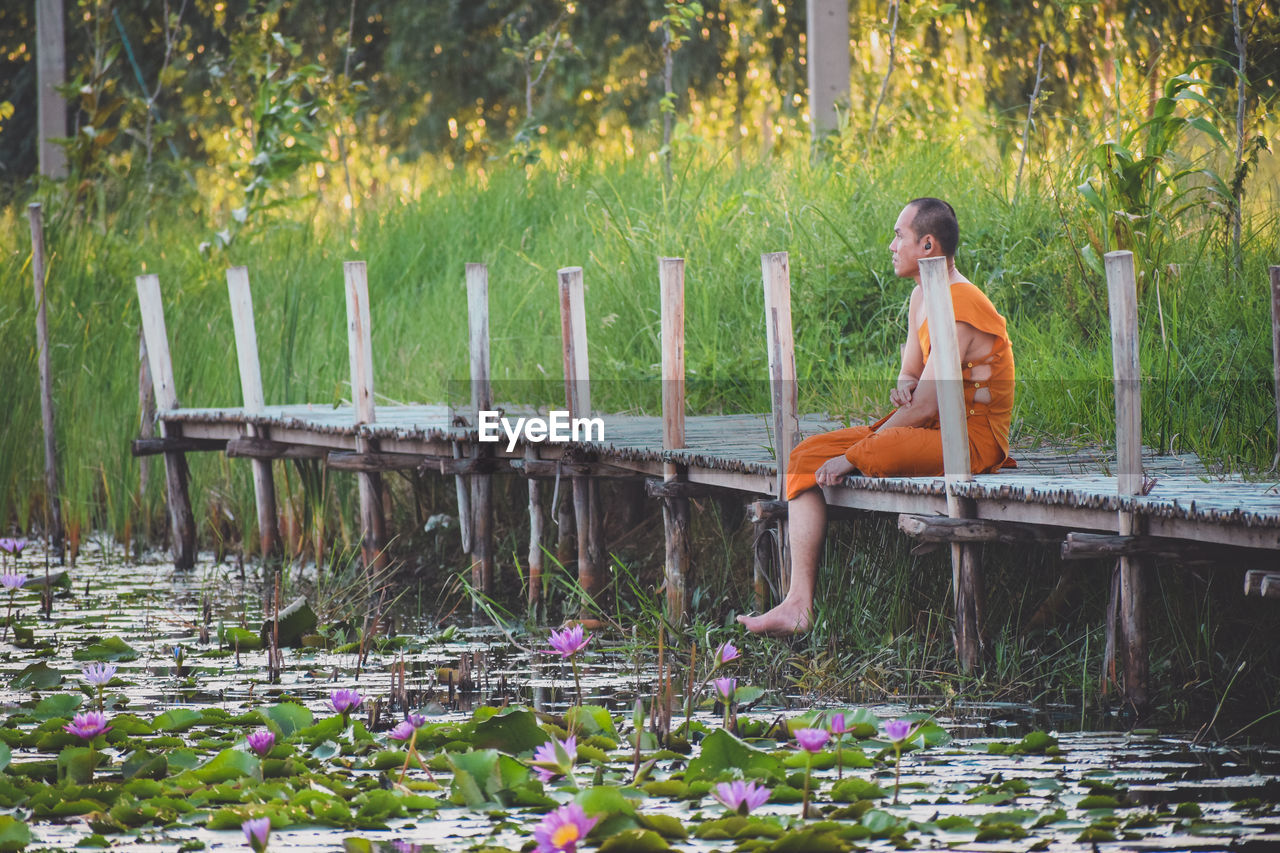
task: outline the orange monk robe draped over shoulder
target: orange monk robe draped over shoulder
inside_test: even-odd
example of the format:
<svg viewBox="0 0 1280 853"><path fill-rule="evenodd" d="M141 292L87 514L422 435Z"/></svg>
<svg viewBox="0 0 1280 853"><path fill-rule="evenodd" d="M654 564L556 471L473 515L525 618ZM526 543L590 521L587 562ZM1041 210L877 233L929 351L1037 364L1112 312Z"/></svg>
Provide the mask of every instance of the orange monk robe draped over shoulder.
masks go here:
<svg viewBox="0 0 1280 853"><path fill-rule="evenodd" d="M969 281L952 284L951 289L955 318L997 338L993 351L984 358L962 364L971 466L974 473L985 473L1016 465L1007 453L1015 384L1014 359L1005 321L984 293ZM876 423L819 434L802 441L791 453L787 473L787 499L816 486L815 471L827 460L843 454L862 475L876 477L907 476L940 476L944 473L941 434L937 420L918 427L879 428L889 416ZM931 351L927 319L920 325L918 336L926 363ZM971 378L974 366L990 365L990 376L977 382ZM974 399L980 387L987 387L991 399L985 403Z"/></svg>

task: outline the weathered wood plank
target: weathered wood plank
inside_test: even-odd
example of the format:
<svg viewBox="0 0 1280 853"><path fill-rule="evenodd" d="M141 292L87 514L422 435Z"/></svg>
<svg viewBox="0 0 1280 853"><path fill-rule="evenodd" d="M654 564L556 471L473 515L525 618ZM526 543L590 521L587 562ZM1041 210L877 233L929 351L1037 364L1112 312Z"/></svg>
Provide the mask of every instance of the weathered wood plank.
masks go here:
<svg viewBox="0 0 1280 853"><path fill-rule="evenodd" d="M131 442L131 454L135 457L144 457L169 452L208 451L221 451L225 449L227 444L226 440L198 438L184 436L175 438L146 438L136 439Z"/></svg>
<svg viewBox="0 0 1280 853"><path fill-rule="evenodd" d="M957 494L950 485L972 480L962 377L948 265L946 257L932 257L919 260L920 278L923 289L931 342L928 360L932 365L939 413L947 494L948 515L954 518L972 517L974 510L971 502ZM981 658L980 573L977 548L971 543L952 541L951 546L957 653L961 667L967 673L978 667Z"/></svg>
<svg viewBox="0 0 1280 853"><path fill-rule="evenodd" d="M1050 531L1031 525L992 521L976 518L960 518L899 514L898 519L899 529L907 535L929 542L941 543L962 542L978 542L1023 543L1030 541L1058 541L1061 537Z"/></svg>
<svg viewBox="0 0 1280 853"><path fill-rule="evenodd" d="M1108 252L1104 259L1108 288L1116 406L1117 492L1122 497L1142 494L1144 490L1141 451L1141 414L1139 345L1138 338L1136 284L1132 252ZM1121 654L1124 666L1124 692L1126 700L1139 711L1145 710L1148 702L1148 654L1145 631L1142 560L1136 557L1122 556L1118 560L1119 584L1112 587L1120 594L1114 609L1118 616ZM1118 532L1122 537L1144 534L1144 525L1133 513L1121 510L1118 517Z"/></svg>
<svg viewBox="0 0 1280 853"><path fill-rule="evenodd" d="M465 268L465 280L467 289L471 391L471 412L479 424L479 412L493 410L490 364L488 273L485 264L468 263ZM492 594L494 570L493 539L492 479L478 467L470 477L472 525L472 585L486 594ZM492 445L476 443L472 455L478 460L492 458Z"/></svg>
<svg viewBox="0 0 1280 853"><path fill-rule="evenodd" d="M662 445L664 452L686 447L685 429L684 298L685 275L683 258L659 258L659 277L661 334L661 365ZM682 481L685 466L669 461L663 465L663 484L669 489L662 495L663 507L665 558L666 616L674 626L684 625L688 593L686 586L690 554L690 510L687 494L680 494L680 488L698 488Z"/></svg>

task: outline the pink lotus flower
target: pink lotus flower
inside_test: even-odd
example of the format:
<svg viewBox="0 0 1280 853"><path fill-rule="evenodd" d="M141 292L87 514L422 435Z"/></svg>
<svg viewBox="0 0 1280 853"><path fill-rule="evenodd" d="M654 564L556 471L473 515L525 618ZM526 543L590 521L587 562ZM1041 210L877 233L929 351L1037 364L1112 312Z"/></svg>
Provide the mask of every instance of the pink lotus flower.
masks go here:
<svg viewBox="0 0 1280 853"><path fill-rule="evenodd" d="M107 663L91 663L84 666L82 672L84 679L89 685L100 688L106 686L114 677L117 671L116 665Z"/></svg>
<svg viewBox="0 0 1280 853"><path fill-rule="evenodd" d="M730 810L744 816L765 803L769 798L771 794L770 790L753 782L733 781L715 785L714 798Z"/></svg>
<svg viewBox="0 0 1280 853"><path fill-rule="evenodd" d="M554 651L560 654L564 660L574 656L588 645L591 639L591 635L585 635L581 625L576 625L559 631L553 631L550 636L549 641Z"/></svg>
<svg viewBox="0 0 1280 853"><path fill-rule="evenodd" d="M900 719L884 723L884 733L893 743L900 743L906 740L911 731L912 725L910 721L904 719Z"/></svg>
<svg viewBox="0 0 1280 853"><path fill-rule="evenodd" d="M99 735L109 731L111 727L107 725L107 721L103 713L97 710L74 715L72 722L64 726L65 731L86 740L91 740Z"/></svg>
<svg viewBox="0 0 1280 853"><path fill-rule="evenodd" d="M830 733L824 729L801 728L794 733L800 747L811 753L816 753L822 750L830 738Z"/></svg>
<svg viewBox="0 0 1280 853"><path fill-rule="evenodd" d="M534 837L537 844L537 853L576 853L578 843L583 840L599 819L587 817L582 807L576 803L570 803L547 814L543 820L534 831Z"/></svg>
<svg viewBox="0 0 1280 853"><path fill-rule="evenodd" d="M725 665L741 656L741 652L730 642L726 642L717 649L715 656L715 666Z"/></svg>
<svg viewBox="0 0 1280 853"><path fill-rule="evenodd" d="M251 733L246 737L247 744L252 751L261 757L266 757L274 746L275 742L275 736L273 732L263 729Z"/></svg>
<svg viewBox="0 0 1280 853"><path fill-rule="evenodd" d="M572 775L577 755L576 737L570 734L563 742L553 738L536 748L532 762L535 771L543 783L551 782L560 777L568 777Z"/></svg>
<svg viewBox="0 0 1280 853"><path fill-rule="evenodd" d="M416 726L409 720L404 720L399 723L390 731L388 736L393 740L402 741L407 741L412 738L416 730Z"/></svg>
<svg viewBox="0 0 1280 853"><path fill-rule="evenodd" d="M0 576L0 584L12 594L23 587L29 577L24 573L5 573Z"/></svg>
<svg viewBox="0 0 1280 853"><path fill-rule="evenodd" d="M831 715L829 719L829 729L831 733L837 736L847 733L850 729L846 727L844 712L838 712Z"/></svg>
<svg viewBox="0 0 1280 853"><path fill-rule="evenodd" d="M345 716L361 705L363 698L356 689L344 688L332 691L330 698L330 703L335 712Z"/></svg>
<svg viewBox="0 0 1280 853"><path fill-rule="evenodd" d="M268 843L271 828L270 817L265 817L246 819L241 825L248 845L257 853L261 853L266 850Z"/></svg>
<svg viewBox="0 0 1280 853"><path fill-rule="evenodd" d="M732 702L736 690L737 682L735 678L727 677L714 679L714 684L719 697L726 705Z"/></svg>

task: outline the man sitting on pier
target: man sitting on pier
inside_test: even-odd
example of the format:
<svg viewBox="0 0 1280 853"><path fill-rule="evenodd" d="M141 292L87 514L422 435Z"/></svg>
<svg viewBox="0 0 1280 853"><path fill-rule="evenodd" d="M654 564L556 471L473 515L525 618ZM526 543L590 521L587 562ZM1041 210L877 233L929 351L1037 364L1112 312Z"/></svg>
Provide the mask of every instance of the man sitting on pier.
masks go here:
<svg viewBox="0 0 1280 853"><path fill-rule="evenodd" d="M944 472L937 397L919 265L920 258L946 257L962 369L971 465L976 474L1014 465L1007 452L1014 388L1014 362L1005 322L984 293L956 270L954 259L960 233L953 207L938 198L921 198L911 201L898 216L890 249L895 275L916 280L909 304L909 329L897 383L889 398L896 409L876 423L815 435L801 442L791 453L786 475L791 573L790 589L782 602L762 615L736 617L750 632L780 635L806 631L810 627L815 581L826 524L826 501L820 486L838 486L852 472L872 477L941 476Z"/></svg>

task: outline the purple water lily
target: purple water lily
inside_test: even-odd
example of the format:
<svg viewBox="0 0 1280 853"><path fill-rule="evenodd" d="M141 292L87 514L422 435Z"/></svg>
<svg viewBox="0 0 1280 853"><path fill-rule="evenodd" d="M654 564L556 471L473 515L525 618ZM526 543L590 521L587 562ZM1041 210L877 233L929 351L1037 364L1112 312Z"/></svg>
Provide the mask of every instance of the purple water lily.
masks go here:
<svg viewBox="0 0 1280 853"><path fill-rule="evenodd" d="M889 740L896 743L900 743L906 740L911 731L912 725L910 721L903 719L899 719L884 723L884 733Z"/></svg>
<svg viewBox="0 0 1280 853"><path fill-rule="evenodd" d="M414 737L416 730L416 726L409 720L404 720L397 724L387 735L392 739L398 741L407 741Z"/></svg>
<svg viewBox="0 0 1280 853"><path fill-rule="evenodd" d="M100 688L105 686L115 677L117 670L117 666L109 663L91 663L84 666L82 672L84 679L89 685Z"/></svg>
<svg viewBox="0 0 1280 853"><path fill-rule="evenodd" d="M332 691L330 698L330 703L333 710L345 717L362 704L363 698L357 690L349 688L343 688Z"/></svg>
<svg viewBox="0 0 1280 853"><path fill-rule="evenodd" d="M248 747L260 757L265 757L269 754L275 743L275 734L269 730L263 729L249 734L246 739Z"/></svg>
<svg viewBox="0 0 1280 853"><path fill-rule="evenodd" d="M720 783L715 786L714 798L730 810L744 816L765 803L771 795L771 791L767 788L758 785L754 782L739 781Z"/></svg>
<svg viewBox="0 0 1280 853"><path fill-rule="evenodd" d="M842 751L843 735L851 730L846 725L845 716L843 712L837 712L832 714L829 720L829 728L831 732L835 737L836 742L838 779L843 779L843 770Z"/></svg>
<svg viewBox="0 0 1280 853"><path fill-rule="evenodd" d="M717 667L728 663L740 657L742 653L732 643L726 641L716 650L714 662Z"/></svg>
<svg viewBox="0 0 1280 853"><path fill-rule="evenodd" d="M532 761L535 772L544 783L550 782L562 777L568 777L572 782L577 753L576 737L570 734L563 742L553 738L536 748Z"/></svg>
<svg viewBox="0 0 1280 853"><path fill-rule="evenodd" d="M0 576L0 584L11 593L15 592L23 587L28 578L27 574L21 573L5 573Z"/></svg>
<svg viewBox="0 0 1280 853"><path fill-rule="evenodd" d="M547 814L534 831L534 837L537 844L537 853L576 853L578 845L598 822L598 818L591 818L586 815L582 807L576 803L570 803Z"/></svg>
<svg viewBox="0 0 1280 853"><path fill-rule="evenodd" d="M584 635L584 630L580 624L558 631L553 631L550 636L549 641L554 651L560 654L562 658L567 659L572 658L589 644L592 636L588 634Z"/></svg>
<svg viewBox="0 0 1280 853"><path fill-rule="evenodd" d="M731 703L737 687L737 679L729 677L714 679L714 684L717 694L721 701L727 704Z"/></svg>
<svg viewBox="0 0 1280 853"><path fill-rule="evenodd" d="M795 736L800 747L810 753L820 752L830 739L830 733L824 729L802 728L795 731Z"/></svg>
<svg viewBox="0 0 1280 853"><path fill-rule="evenodd" d="M64 726L65 731L88 741L111 729L103 713L99 711L90 711L75 715L70 723Z"/></svg>
<svg viewBox="0 0 1280 853"><path fill-rule="evenodd" d="M0 550L15 557L20 557L28 542L25 538L0 538Z"/></svg>
<svg viewBox="0 0 1280 853"><path fill-rule="evenodd" d="M245 820L241 825L246 839L246 844L252 848L256 853L261 853L267 849L271 828L270 817L262 817Z"/></svg>

